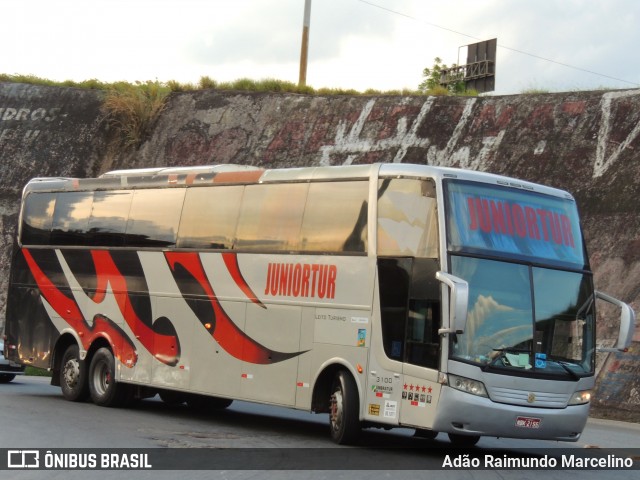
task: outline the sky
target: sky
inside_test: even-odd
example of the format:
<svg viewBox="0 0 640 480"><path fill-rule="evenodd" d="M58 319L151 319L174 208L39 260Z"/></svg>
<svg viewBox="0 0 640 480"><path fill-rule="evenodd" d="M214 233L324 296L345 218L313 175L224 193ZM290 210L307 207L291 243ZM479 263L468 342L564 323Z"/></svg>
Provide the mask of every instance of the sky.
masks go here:
<svg viewBox="0 0 640 480"><path fill-rule="evenodd" d="M640 1L633 0L311 0L307 84L315 88L369 89L386 90L416 89L423 79L423 68L432 67L437 56L447 65L465 62L467 44L497 38L496 85L495 95L516 94L531 90L560 91L640 88L640 59L637 50L640 40ZM58 81L97 79L103 81L175 81L195 84L205 76L220 82L246 78L257 80L272 78L298 83L301 42L305 0L0 0L0 17L2 25L2 45L0 49L0 73L31 75Z"/></svg>

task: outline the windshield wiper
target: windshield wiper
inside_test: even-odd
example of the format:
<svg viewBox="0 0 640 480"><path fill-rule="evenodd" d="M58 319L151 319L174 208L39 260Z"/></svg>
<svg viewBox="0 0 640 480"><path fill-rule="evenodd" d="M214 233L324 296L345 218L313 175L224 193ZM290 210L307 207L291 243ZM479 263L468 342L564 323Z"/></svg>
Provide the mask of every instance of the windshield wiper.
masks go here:
<svg viewBox="0 0 640 480"><path fill-rule="evenodd" d="M573 379L577 381L582 377L579 375L570 368L571 363L566 362L562 360L556 359L552 357L548 357L546 361L551 361L561 366Z"/></svg>
<svg viewBox="0 0 640 480"><path fill-rule="evenodd" d="M530 355L533 353L528 349L506 347L504 348L493 348L492 351L500 353L483 367L483 370L488 368L495 367L498 361L502 361L503 366L508 367L521 368L526 369L527 365L515 365L510 362L507 354L512 353L516 354L521 353L526 353ZM577 381L582 377L570 368L574 364L561 360L562 359L547 356L545 361L555 363L568 373L571 378ZM537 368L539 372L545 370L542 368ZM531 368L530 364L529 368Z"/></svg>

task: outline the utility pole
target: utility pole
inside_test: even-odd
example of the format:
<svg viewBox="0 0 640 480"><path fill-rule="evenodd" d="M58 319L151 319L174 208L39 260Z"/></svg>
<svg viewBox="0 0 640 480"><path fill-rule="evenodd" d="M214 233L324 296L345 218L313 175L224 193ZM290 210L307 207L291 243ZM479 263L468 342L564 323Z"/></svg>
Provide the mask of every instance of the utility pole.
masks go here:
<svg viewBox="0 0 640 480"><path fill-rule="evenodd" d="M302 87L306 86L306 76L307 70L308 50L310 20L311 8L311 0L305 0L305 4L303 24L302 42L300 60L299 81L298 85Z"/></svg>

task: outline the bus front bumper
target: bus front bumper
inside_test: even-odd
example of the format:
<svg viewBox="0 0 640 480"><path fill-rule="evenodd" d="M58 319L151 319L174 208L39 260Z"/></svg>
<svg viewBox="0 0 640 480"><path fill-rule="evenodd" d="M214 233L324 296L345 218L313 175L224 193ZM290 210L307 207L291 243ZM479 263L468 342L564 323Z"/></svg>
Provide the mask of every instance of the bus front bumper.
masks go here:
<svg viewBox="0 0 640 480"><path fill-rule="evenodd" d="M449 387L443 387L438 404L438 410L432 429L439 432L496 437L552 440L574 442L578 440L586 424L589 411L589 404L570 406L561 409L528 407L494 402L487 398L465 393Z"/></svg>

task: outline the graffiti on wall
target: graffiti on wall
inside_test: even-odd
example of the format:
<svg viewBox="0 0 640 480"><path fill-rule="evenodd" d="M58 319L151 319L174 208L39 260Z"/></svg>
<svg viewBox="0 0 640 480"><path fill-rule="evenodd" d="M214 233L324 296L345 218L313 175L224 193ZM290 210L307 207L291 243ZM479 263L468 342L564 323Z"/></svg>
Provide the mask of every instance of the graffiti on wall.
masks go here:
<svg viewBox="0 0 640 480"><path fill-rule="evenodd" d="M599 130L593 176L594 178L602 176L618 159L623 151L628 148L632 148L631 143L637 138L640 133L640 121L638 121L633 129L628 134L625 138L618 142L611 140L612 132L613 101L615 100L640 95L640 90L629 90L631 91L611 92L605 93L602 98L601 105L602 117ZM610 144L613 144L609 156L607 153Z"/></svg>
<svg viewBox="0 0 640 480"><path fill-rule="evenodd" d="M422 148L427 150L427 163L447 166L458 166L462 168L478 169L490 158L496 155L509 129L519 129L524 126L542 134L555 132L559 116L564 118L564 133L569 135L578 122L577 117L586 114L586 101L568 101L555 105L541 105L533 109L527 118L510 124L514 109L507 107L498 115L494 107L485 106L475 98L467 99L445 146L440 148L428 137L422 137L417 133L423 124L430 121L429 116L436 97L429 97L423 104L417 116L411 121L405 116L396 121L395 135L378 139L362 134L377 100L369 100L362 108L355 122L349 127L349 122L345 120L339 121L332 143L319 146L320 165L334 165L333 157L343 158L340 164L349 165L356 162L359 157L372 152L395 152L392 162L402 162L409 148ZM640 95L640 90L604 93L600 105L600 123L593 162L593 179L602 176L618 159L625 149L633 149L632 143L640 136L640 118L635 122L621 139L614 139L612 127L616 106L614 101ZM480 135L481 141L479 148L471 144L466 137L471 134L473 138L478 138L478 130L485 127L481 117L493 124L493 128L489 128L486 135ZM538 138L533 143L532 156L542 155L550 142L545 138Z"/></svg>
<svg viewBox="0 0 640 480"><path fill-rule="evenodd" d="M24 128L25 123L31 127L31 123L37 124L39 122L51 123L60 116L61 108L33 108L0 106L0 144L7 141L29 143L37 139L43 128Z"/></svg>

